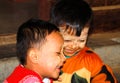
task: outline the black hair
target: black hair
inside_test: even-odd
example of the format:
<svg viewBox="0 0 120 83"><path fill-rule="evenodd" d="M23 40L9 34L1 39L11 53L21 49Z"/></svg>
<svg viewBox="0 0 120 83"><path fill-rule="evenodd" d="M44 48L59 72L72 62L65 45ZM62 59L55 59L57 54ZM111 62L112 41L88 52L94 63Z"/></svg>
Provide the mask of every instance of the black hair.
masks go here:
<svg viewBox="0 0 120 83"><path fill-rule="evenodd" d="M50 21L55 24L55 25L60 26L63 24L67 24L65 25L69 26L73 28L76 28L77 30L76 35L79 36L80 36L81 32L85 25L86 25L91 22L93 16L91 7L90 7L88 3L83 0L58 0L55 5L51 8L51 13L50 17L51 17Z"/></svg>
<svg viewBox="0 0 120 83"><path fill-rule="evenodd" d="M31 19L30 19L22 24L19 28L17 34L17 39L16 37L17 41L16 46L17 52L17 56L21 64L24 64L22 65L26 64L26 60L27 54L28 49L33 47L37 45L37 44L39 45L43 44L44 39L45 41L46 36L50 34L54 31L59 31L59 30L55 25L45 21L38 19L33 18Z"/></svg>

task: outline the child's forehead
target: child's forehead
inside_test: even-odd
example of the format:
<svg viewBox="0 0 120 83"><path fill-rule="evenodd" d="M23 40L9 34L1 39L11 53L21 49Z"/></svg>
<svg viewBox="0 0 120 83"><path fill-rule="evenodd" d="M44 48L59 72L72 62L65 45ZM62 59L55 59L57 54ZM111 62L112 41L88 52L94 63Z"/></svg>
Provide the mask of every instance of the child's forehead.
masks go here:
<svg viewBox="0 0 120 83"><path fill-rule="evenodd" d="M78 37L82 34L86 35L87 33L88 35L89 27L88 26L84 27L81 31L80 33L82 33L80 35L76 35L77 29L73 27L68 27L70 26L66 27L68 26L60 26L59 28L62 35L67 35L67 36L71 35L78 36ZM70 33L75 33L73 34Z"/></svg>
<svg viewBox="0 0 120 83"><path fill-rule="evenodd" d="M72 28L73 30L73 28L76 29L80 26L78 25L74 25L66 23L67 24L62 24L58 27L63 30L66 29Z"/></svg>
<svg viewBox="0 0 120 83"><path fill-rule="evenodd" d="M86 29L82 30L81 34L78 36L75 34L72 35L68 33L68 32L63 30L62 32L61 30L61 33L64 39L67 40L75 40L86 39L88 35L88 28L84 28Z"/></svg>
<svg viewBox="0 0 120 83"><path fill-rule="evenodd" d="M62 34L64 39L72 39L70 40L75 39L79 39L81 37L79 36L66 34Z"/></svg>
<svg viewBox="0 0 120 83"><path fill-rule="evenodd" d="M65 34L62 34L63 38L66 39L83 39L87 37L88 35L89 34L85 34L83 33L79 36L67 34L63 33Z"/></svg>
<svg viewBox="0 0 120 83"><path fill-rule="evenodd" d="M61 33L68 33L69 35L69 32L73 32L73 30L76 34L77 29L75 27L65 26L60 26L59 28Z"/></svg>

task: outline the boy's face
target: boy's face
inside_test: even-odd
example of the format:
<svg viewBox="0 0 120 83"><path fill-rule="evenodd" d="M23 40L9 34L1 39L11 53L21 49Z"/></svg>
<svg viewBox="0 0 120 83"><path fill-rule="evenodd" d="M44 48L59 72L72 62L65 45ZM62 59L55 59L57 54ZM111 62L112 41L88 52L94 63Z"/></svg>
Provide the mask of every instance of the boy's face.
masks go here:
<svg viewBox="0 0 120 83"><path fill-rule="evenodd" d="M63 64L65 60L65 58L62 51L62 47L64 42L64 40L60 33L58 32L53 32L45 38L47 39L45 42L44 44L43 42L44 46L43 44L41 48L38 52L38 59L39 57L38 64L38 69L40 74L44 79L44 77L53 78L58 78L60 71L60 69Z"/></svg>
<svg viewBox="0 0 120 83"><path fill-rule="evenodd" d="M76 30L72 28L68 27L67 31L66 29L65 31L66 27L59 27L61 30L61 32L64 38L64 45L63 52L64 50L64 55L68 56L72 56L76 54L82 49L85 47L88 35L88 33L89 27L85 27L82 31L80 36L76 36Z"/></svg>

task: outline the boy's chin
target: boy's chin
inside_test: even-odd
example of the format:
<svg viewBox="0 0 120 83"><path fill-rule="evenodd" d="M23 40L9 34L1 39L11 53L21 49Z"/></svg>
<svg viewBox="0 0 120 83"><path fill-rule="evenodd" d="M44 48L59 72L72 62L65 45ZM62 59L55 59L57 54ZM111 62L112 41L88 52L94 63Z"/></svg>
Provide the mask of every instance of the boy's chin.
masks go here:
<svg viewBox="0 0 120 83"><path fill-rule="evenodd" d="M58 80L59 78L59 74L58 76L53 76L53 78L52 76L53 80Z"/></svg>
<svg viewBox="0 0 120 83"><path fill-rule="evenodd" d="M54 79L58 79L59 77L59 73L57 73L53 75L52 78Z"/></svg>

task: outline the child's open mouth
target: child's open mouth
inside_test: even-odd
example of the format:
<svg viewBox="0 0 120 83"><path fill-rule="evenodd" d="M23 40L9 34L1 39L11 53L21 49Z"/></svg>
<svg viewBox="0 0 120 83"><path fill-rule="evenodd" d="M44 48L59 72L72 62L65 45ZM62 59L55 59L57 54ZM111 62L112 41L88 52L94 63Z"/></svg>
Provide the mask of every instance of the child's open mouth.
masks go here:
<svg viewBox="0 0 120 83"><path fill-rule="evenodd" d="M74 54L80 50L81 49L64 49L64 53L67 54L65 53L70 54Z"/></svg>

